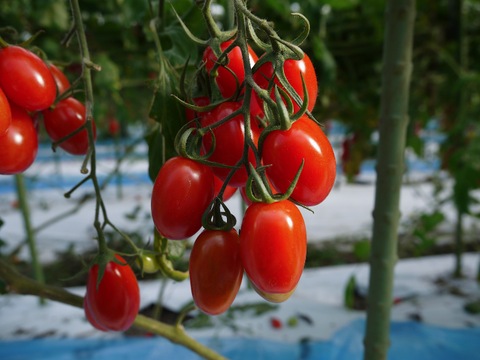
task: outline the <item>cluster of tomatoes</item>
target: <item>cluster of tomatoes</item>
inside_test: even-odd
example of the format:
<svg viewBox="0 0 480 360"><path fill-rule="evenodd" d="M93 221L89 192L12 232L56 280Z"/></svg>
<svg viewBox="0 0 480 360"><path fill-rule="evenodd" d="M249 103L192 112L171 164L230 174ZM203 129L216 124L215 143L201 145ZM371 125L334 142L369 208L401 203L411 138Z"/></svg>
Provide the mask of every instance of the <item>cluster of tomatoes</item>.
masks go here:
<svg viewBox="0 0 480 360"><path fill-rule="evenodd" d="M88 148L88 137L85 129L76 133L72 137L67 137L85 124L85 107L81 102L70 96L61 97L71 86L69 80L61 70L53 64L45 62L34 53L20 46L10 45L0 48L0 174L7 175L21 173L30 167L36 158L38 147L38 119L42 117L46 132L54 142L65 139L58 145L69 153L78 155L85 154ZM60 100L57 104L56 99Z"/></svg>
<svg viewBox="0 0 480 360"><path fill-rule="evenodd" d="M307 98L307 112L291 123L289 129L270 129L265 114L264 99L253 91L250 100L250 122L245 122L245 112L238 112L245 100L245 70L240 48L228 41L221 44L224 61L220 62L211 48L207 47L203 55L203 67L221 95L222 101L203 96L192 99L194 103L208 110L202 111L187 110L187 119L198 132L202 132L199 153L206 156L200 161L194 157L180 156L169 159L160 169L153 186L151 202L152 217L156 228L161 235L172 240L189 238L197 233L205 222L205 217L225 214L221 206L238 188L249 204L244 215L239 233L233 228L224 229L207 226L195 240L190 256L190 281L193 298L199 309L214 316L227 310L236 296L245 272L253 287L262 297L273 302L283 302L293 293L302 273L306 257L307 237L304 219L297 205L312 206L321 203L332 189L336 174L336 163L334 153L330 143L318 124L307 115L313 109L318 90L317 80L312 63L306 53L302 60L288 59L283 62L283 72L288 82L302 101ZM271 61L263 61L249 48L249 59L255 83L278 101L278 89L284 90ZM272 194L283 194L289 191L290 199L282 199L278 195L262 201L254 195L246 197L248 185L252 190L252 172L256 168L262 175ZM302 102L294 101L291 92L282 91L291 98L291 116L302 108ZM290 186L296 181L292 193Z"/></svg>

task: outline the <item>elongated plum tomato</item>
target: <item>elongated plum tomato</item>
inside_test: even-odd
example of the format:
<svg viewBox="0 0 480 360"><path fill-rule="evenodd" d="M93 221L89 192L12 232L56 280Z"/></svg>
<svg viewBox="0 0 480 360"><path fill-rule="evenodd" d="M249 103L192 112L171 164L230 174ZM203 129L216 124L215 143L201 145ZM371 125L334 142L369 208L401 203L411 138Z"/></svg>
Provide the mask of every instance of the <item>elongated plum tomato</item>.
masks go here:
<svg viewBox="0 0 480 360"><path fill-rule="evenodd" d="M63 93L71 87L70 83L68 79L65 75L57 66L52 63L49 63L48 66L51 73L55 81L57 89L57 94L59 95Z"/></svg>
<svg viewBox="0 0 480 360"><path fill-rule="evenodd" d="M203 60L205 64L205 67L210 75L214 76L217 85L223 97L228 98L232 97L235 93L238 86L241 86L245 79L244 64L240 48L237 46L228 52L225 63L220 66L218 66L216 74L212 74L212 70L218 59L210 46L206 48L203 55ZM258 57L252 49L248 45L250 67L253 67L258 59ZM220 47L222 51L226 50L229 45L233 42L233 40L229 40L222 43Z"/></svg>
<svg viewBox="0 0 480 360"><path fill-rule="evenodd" d="M0 87L0 136L4 134L6 132L12 121L12 116L9 102L4 93L2 89Z"/></svg>
<svg viewBox="0 0 480 360"><path fill-rule="evenodd" d="M97 264L93 265L90 270L88 276L84 307L87 318L93 318L92 325L101 330L124 331L128 329L132 324L138 312L140 304L140 294L137 280L132 269L119 254L114 255L119 262L111 261L107 264L102 279L97 287L97 282L99 269Z"/></svg>
<svg viewBox="0 0 480 360"><path fill-rule="evenodd" d="M175 157L168 160L161 168L157 176L153 186L151 201L151 208L152 218L156 228L160 234L169 239L176 240L185 239L193 235L201 228L202 222L202 216L205 211L214 198L214 176L211 169L207 166L189 159L181 157Z"/></svg>
<svg viewBox="0 0 480 360"><path fill-rule="evenodd" d="M54 109L48 109L43 111L44 123L45 128L52 141L57 141L67 136L82 126L86 123L86 110L84 105L79 101L72 97L68 97L57 104ZM89 145L88 140L88 133L85 128L78 133L64 141L60 143L60 147L69 153L75 155L82 155L86 154ZM96 136L96 129L95 122L92 122L94 136Z"/></svg>
<svg viewBox="0 0 480 360"><path fill-rule="evenodd" d="M277 191L283 193L287 191L304 159L304 165L299 179L291 197L303 205L310 206L316 205L322 202L330 192L334 184L336 175L336 162L334 152L328 139L319 126L307 116L303 116L292 124L291 128L286 131L276 130L267 135L264 142L262 153L263 164L267 166L266 171L271 182Z"/></svg>
<svg viewBox="0 0 480 360"><path fill-rule="evenodd" d="M210 131L204 136L202 145L205 153L209 153L214 145L215 146L209 158L210 161L233 167L242 159L244 149L245 135L245 129L243 115L237 115L226 122L212 129L214 140ZM211 111L201 115L201 126L205 127L213 125L221 121L240 108L240 103L234 102L225 102L220 105ZM245 185L248 178L248 174L245 166L240 166L229 181L229 185L235 187L241 187ZM213 166L212 168L215 175L223 181L227 178L231 168ZM252 121L251 134L254 143L257 144L260 130ZM248 156L251 163L255 163L254 153L250 150Z"/></svg>
<svg viewBox="0 0 480 360"><path fill-rule="evenodd" d="M239 237L236 230L227 231L209 230L205 230L199 236L194 243L190 257L189 270L192 295L195 302L199 309L210 315L217 315L226 311L230 306L234 300L239 290L242 281L243 269L240 257L239 241Z"/></svg>
<svg viewBox="0 0 480 360"><path fill-rule="evenodd" d="M245 213L240 232L240 252L243 266L250 280L259 291L268 294L287 294L294 290L301 276L305 262L307 241L305 224L301 213L293 203L287 200L283 200L269 204L260 202L254 203L248 207Z"/></svg>
<svg viewBox="0 0 480 360"><path fill-rule="evenodd" d="M46 64L35 54L25 49L18 46L8 46L0 50L0 86L3 90L10 101L29 111L41 111L51 106L56 98L56 90L55 81Z"/></svg>
<svg viewBox="0 0 480 360"><path fill-rule="evenodd" d="M13 104L10 105L12 120L10 125L6 132L0 136L0 174L8 175L22 173L32 165L36 157L38 149L38 135L32 119L25 110Z"/></svg>
<svg viewBox="0 0 480 360"><path fill-rule="evenodd" d="M313 65L307 54L304 54L304 58L300 60L287 59L284 63L283 69L286 79L303 101L305 99L303 90L302 75L305 82L308 95L308 104L307 108L310 112L314 108L318 93L318 86L317 79ZM274 72L274 69L272 63L267 61L258 68L253 75L254 81L263 89L268 89L271 79L274 78L274 83L278 86L284 89ZM260 108L263 108L263 101L255 94L253 100L257 101ZM292 99L294 107L294 112L297 112L301 107ZM275 99L274 90L272 89L271 95L272 99Z"/></svg>

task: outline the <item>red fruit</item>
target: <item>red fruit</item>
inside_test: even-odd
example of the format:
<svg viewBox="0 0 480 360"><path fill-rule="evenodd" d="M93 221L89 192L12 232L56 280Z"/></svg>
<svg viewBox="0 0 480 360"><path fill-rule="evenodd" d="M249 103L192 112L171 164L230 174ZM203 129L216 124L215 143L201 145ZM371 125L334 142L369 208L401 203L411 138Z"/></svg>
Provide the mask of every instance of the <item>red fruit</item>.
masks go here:
<svg viewBox="0 0 480 360"><path fill-rule="evenodd" d="M10 104L12 119L10 126L4 134L0 136L0 174L17 174L23 172L31 166L36 157L38 149L38 135L32 120L25 110L13 104Z"/></svg>
<svg viewBox="0 0 480 360"><path fill-rule="evenodd" d="M74 98L70 97L58 103L54 109L50 109L43 111L45 129L50 137L54 142L64 138L82 126L86 123L86 110L84 105L79 101ZM64 141L59 146L69 153L75 155L85 155L89 146L87 129L83 129L78 133ZM96 127L94 122L92 122L94 132L94 136L96 136Z"/></svg>
<svg viewBox="0 0 480 360"><path fill-rule="evenodd" d="M56 88L55 81L47 65L35 54L25 49L18 46L10 46L0 49L0 86L3 90L10 101L23 108L29 111L41 111L51 106L56 98Z"/></svg>

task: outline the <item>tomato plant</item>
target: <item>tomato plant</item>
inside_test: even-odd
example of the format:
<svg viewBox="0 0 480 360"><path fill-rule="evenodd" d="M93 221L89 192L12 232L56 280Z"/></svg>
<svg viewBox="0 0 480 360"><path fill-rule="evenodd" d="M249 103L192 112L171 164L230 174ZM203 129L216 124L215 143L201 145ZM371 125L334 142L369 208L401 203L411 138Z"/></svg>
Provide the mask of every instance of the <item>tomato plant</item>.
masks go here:
<svg viewBox="0 0 480 360"><path fill-rule="evenodd" d="M64 138L82 126L86 124L86 110L84 105L79 101L72 97L68 97L57 104L54 109L48 109L43 112L45 128L52 141L57 141ZM85 155L89 146L87 129L84 129L71 137L60 143L60 147L69 153L75 155ZM96 135L96 127L94 122L92 122L95 137Z"/></svg>
<svg viewBox="0 0 480 360"><path fill-rule="evenodd" d="M235 193L237 190L237 188L231 186L227 184L227 185L223 194L223 196L222 200L225 201L229 200ZM219 177L214 176L214 192L217 197L223 185L223 181L218 178Z"/></svg>
<svg viewBox="0 0 480 360"><path fill-rule="evenodd" d="M7 130L10 125L12 120L12 116L9 102L4 93L2 89L0 87L0 136L4 134Z"/></svg>
<svg viewBox="0 0 480 360"><path fill-rule="evenodd" d="M287 59L284 63L283 67L283 71L287 80L303 101L304 97L302 77L303 76L308 94L308 110L312 111L315 105L318 93L318 86L317 79L313 65L308 55L304 53L304 58L300 60ZM262 89L268 89L273 78L276 85L283 88L275 73L272 63L267 61L258 68L253 75L254 80ZM292 99L294 107L294 112L297 112L301 107ZM253 99L262 104L263 102L255 92ZM273 100L275 97L273 89L272 88L271 96Z"/></svg>
<svg viewBox="0 0 480 360"><path fill-rule="evenodd" d="M213 315L217 315L226 311L230 306L234 300L239 290L242 281L243 271L242 263L240 258L239 237L236 230L227 231L209 230L205 230L199 236L194 243L190 257L190 263L189 268L191 289L193 298L199 309L208 314Z"/></svg>
<svg viewBox="0 0 480 360"><path fill-rule="evenodd" d="M88 277L84 308L88 320L90 316L92 325L102 330L123 331L128 329L132 324L138 312L140 304L140 293L137 280L134 273L131 268L121 256L117 254L115 256L118 262L111 261L107 264L102 278L97 287L97 282L99 270L98 264L93 265L90 270Z"/></svg>
<svg viewBox="0 0 480 360"><path fill-rule="evenodd" d="M15 174L20 173L29 168L34 161L36 157L38 149L38 136L37 131L31 118L25 110L13 104L10 104L11 114L12 118L10 126L4 134L0 136L0 174Z"/></svg>
<svg viewBox="0 0 480 360"><path fill-rule="evenodd" d="M56 90L55 81L50 71L45 63L35 54L25 49L18 46L8 46L0 50L0 86L3 90L10 101L29 111L38 111L43 110L52 105L56 97Z"/></svg>
<svg viewBox="0 0 480 360"><path fill-rule="evenodd" d="M283 294L291 292L296 286L302 273L305 261L307 240L305 224L301 213L293 203L287 200L270 203L255 202L246 209L240 232L240 250L242 263L249 278L256 288L263 292L271 294Z"/></svg>
<svg viewBox="0 0 480 360"><path fill-rule="evenodd" d="M206 153L210 152L213 146L215 146L208 160L233 167L243 158L245 130L243 115L239 115L212 129L214 140L210 132L205 135L203 139L203 147ZM219 122L240 108L240 103L236 102L225 102L220 105L209 112L202 114L200 122L202 127L210 126ZM246 168L244 165L237 169L229 182L229 186L238 187L244 186L248 177ZM213 167L213 171L223 182L227 177L232 168L218 167ZM254 143L258 143L259 129L252 122L252 136ZM255 163L253 151L249 151L249 161Z"/></svg>
<svg viewBox="0 0 480 360"><path fill-rule="evenodd" d="M302 204L309 206L316 205L322 202L330 192L334 184L336 175L336 164L335 155L329 140L318 125L305 115L291 125L288 131L276 130L267 135L263 144L262 156L263 164L267 166L266 172L275 189L283 193L287 190L304 160L304 164L302 172L291 197Z"/></svg>
<svg viewBox="0 0 480 360"><path fill-rule="evenodd" d="M62 94L69 89L71 85L70 82L63 72L55 65L53 63L49 63L48 66L51 73L55 81L55 82L57 89L57 94L60 95Z"/></svg>
<svg viewBox="0 0 480 360"><path fill-rule="evenodd" d="M210 46L206 48L203 55L203 61L209 74L214 77L220 92L224 98L229 98L233 96L240 85L241 87L245 78L244 64L240 48L237 46L228 52L226 57L226 61L216 68L216 73L212 73L212 70L218 59ZM248 46L250 66L253 67L258 59L258 57L252 49ZM234 40L229 40L222 43L220 47L223 52Z"/></svg>
<svg viewBox="0 0 480 360"><path fill-rule="evenodd" d="M151 211L154 224L160 234L169 239L178 240L187 238L193 235L201 228L202 222L202 216L214 197L214 176L211 169L207 166L186 158L180 157L175 157L168 160L161 168L154 182L151 199Z"/></svg>

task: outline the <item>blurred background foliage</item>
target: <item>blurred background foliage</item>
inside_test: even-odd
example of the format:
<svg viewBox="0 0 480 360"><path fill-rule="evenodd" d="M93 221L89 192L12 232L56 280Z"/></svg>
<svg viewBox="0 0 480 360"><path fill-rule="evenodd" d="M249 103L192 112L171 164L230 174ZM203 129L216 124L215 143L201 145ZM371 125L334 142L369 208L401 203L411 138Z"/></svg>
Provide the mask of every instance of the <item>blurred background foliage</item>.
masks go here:
<svg viewBox="0 0 480 360"><path fill-rule="evenodd" d="M194 71L202 51L185 34L171 9L172 4L194 35L204 39L208 37L198 6L202 0L103 0L82 0L81 5L93 60L102 66L102 71L95 74L95 117L101 131L106 131L109 118L116 118L121 122L124 136L128 125L138 125L145 129L153 123L150 112L153 96L163 76L167 76L173 92L179 92L178 79L188 58L189 70ZM320 94L315 111L316 118L325 123L330 119L341 121L353 137L351 164L345 169L353 174L357 172L362 161L375 155L375 145L371 142L372 134L377 129L381 86L381 66L385 2L378 0L361 1L357 0L250 0L248 4L258 16L273 22L280 35L288 39L299 33L303 24L290 13L301 11L311 22L311 34L302 46L312 59L318 73ZM468 195L464 192L478 187L480 168L478 137L480 129L479 59L480 39L480 0L418 0L414 46L408 145L420 154L423 144L418 138L419 131L432 118L438 119L444 132L448 135L442 149L444 167L453 174L459 184L457 201L464 202ZM39 30L43 31L34 44L40 48L50 60L63 65L67 76L72 80L79 75L80 68L77 47L74 40L68 47L61 46L61 41L69 29L71 19L68 0L0 0L1 35L9 42L16 43L24 40ZM182 121L183 111L170 97L154 104L156 111L155 120L174 131ZM228 0L217 0L214 14L222 28L231 28L230 4ZM152 28L152 19L156 19L155 24L164 57L171 66L172 71L162 74L162 67Z"/></svg>

